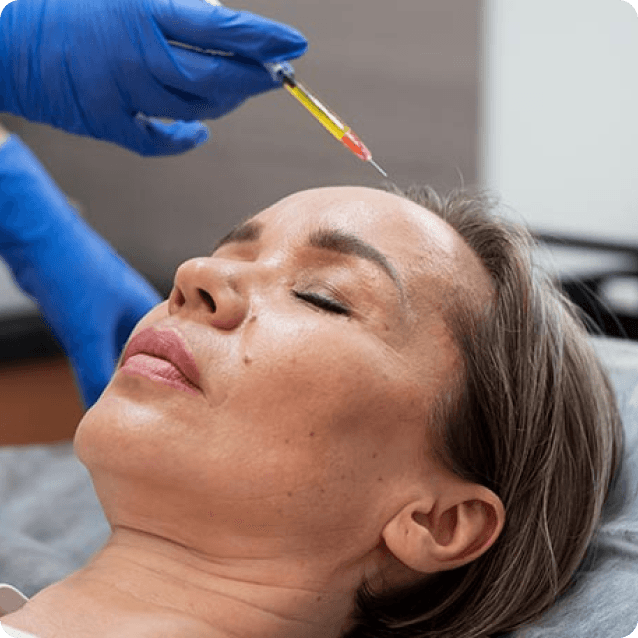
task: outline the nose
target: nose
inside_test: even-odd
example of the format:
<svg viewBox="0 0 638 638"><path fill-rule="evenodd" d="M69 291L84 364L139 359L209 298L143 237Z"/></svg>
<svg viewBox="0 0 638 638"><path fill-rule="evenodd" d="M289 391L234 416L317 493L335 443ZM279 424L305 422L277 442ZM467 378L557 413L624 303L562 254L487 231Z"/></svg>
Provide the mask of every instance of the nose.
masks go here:
<svg viewBox="0 0 638 638"><path fill-rule="evenodd" d="M184 262L176 271L173 288L168 299L168 315L178 315L207 324L223 330L232 330L241 324L248 312L248 299L240 284L236 263L212 257L199 257Z"/></svg>

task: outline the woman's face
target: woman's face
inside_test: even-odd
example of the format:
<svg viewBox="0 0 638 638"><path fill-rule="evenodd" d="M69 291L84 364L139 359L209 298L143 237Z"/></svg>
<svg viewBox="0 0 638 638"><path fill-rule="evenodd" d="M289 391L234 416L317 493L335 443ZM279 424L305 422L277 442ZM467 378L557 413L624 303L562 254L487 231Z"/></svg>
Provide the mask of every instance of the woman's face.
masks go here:
<svg viewBox="0 0 638 638"><path fill-rule="evenodd" d="M142 353L154 349L143 341L140 354L123 359L102 397L82 420L76 438L76 451L90 471L110 524L138 526L210 552L328 556L335 553L352 560L379 544L379 530L408 497L414 481L437 481L435 464L428 452L427 416L459 364L441 314L456 279L480 279L478 263L450 227L420 207L392 194L365 188L343 187L312 190L292 195L257 215L211 255L188 260L177 270L171 296L144 317L131 335L178 336L198 368L197 388L165 380L152 372L160 361Z"/></svg>

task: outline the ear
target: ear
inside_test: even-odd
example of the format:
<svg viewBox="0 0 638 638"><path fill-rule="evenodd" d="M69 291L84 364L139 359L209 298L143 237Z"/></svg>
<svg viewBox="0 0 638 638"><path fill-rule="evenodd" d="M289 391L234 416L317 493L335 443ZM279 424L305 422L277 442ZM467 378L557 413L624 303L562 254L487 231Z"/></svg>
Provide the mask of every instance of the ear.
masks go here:
<svg viewBox="0 0 638 638"><path fill-rule="evenodd" d="M408 503L387 523L382 532L382 536L389 551L407 567L423 574L453 569L475 560L494 544L504 525L505 513L501 500L488 488L475 484L458 482L437 499L425 498Z"/></svg>

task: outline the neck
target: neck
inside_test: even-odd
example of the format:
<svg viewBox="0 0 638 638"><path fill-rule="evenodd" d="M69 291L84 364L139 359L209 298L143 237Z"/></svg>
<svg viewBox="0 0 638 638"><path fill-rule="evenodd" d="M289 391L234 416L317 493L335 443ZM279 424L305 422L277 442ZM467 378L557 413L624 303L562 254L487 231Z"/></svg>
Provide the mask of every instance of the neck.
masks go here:
<svg viewBox="0 0 638 638"><path fill-rule="evenodd" d="M165 635L169 625L172 637L199 636L207 638L263 638L269 636L297 638L338 638L347 626L355 590L363 575L350 572L311 569L300 561L295 565L266 557L262 560L222 559L206 556L162 538L126 528L115 528L107 544L84 568L39 593L21 610L2 619L10 626L52 637L69 636L68 627L78 627L78 635L93 636L100 618L118 618L118 634L153 638ZM158 622L156 634L150 623ZM55 618L55 630L49 623ZM80 627L83 618L87 627Z"/></svg>

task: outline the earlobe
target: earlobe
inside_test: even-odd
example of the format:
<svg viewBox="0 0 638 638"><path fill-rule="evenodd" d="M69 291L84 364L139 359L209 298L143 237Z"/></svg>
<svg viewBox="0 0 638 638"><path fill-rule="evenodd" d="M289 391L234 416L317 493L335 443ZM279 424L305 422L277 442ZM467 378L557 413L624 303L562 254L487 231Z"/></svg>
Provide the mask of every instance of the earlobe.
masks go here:
<svg viewBox="0 0 638 638"><path fill-rule="evenodd" d="M504 509L501 501L492 491L482 486L466 484L463 490L457 490L453 499L449 495L434 501L430 500L414 501L405 506L383 529L382 536L389 551L409 569L422 573L432 573L457 568L476 559L491 547L502 530L505 517Z"/></svg>

